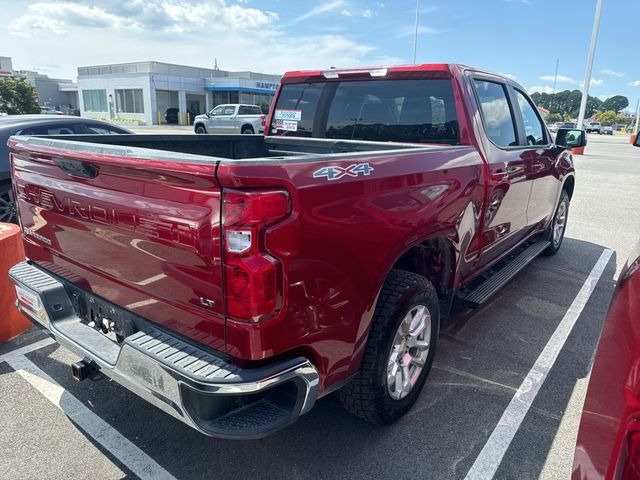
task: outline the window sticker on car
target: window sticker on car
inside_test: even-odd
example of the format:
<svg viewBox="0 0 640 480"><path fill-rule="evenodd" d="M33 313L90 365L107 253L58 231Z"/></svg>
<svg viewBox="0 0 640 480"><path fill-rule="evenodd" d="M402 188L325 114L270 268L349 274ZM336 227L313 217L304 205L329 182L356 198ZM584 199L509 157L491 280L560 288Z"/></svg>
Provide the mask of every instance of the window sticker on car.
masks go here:
<svg viewBox="0 0 640 480"><path fill-rule="evenodd" d="M317 170L313 173L313 178L319 178L326 177L328 181L337 180L346 176L353 177L357 177L361 174L368 177L374 169L367 163L361 163L359 164L353 164L345 168L337 166L324 167Z"/></svg>
<svg viewBox="0 0 640 480"><path fill-rule="evenodd" d="M275 112L275 119L278 120L301 121L302 110L293 110L277 109Z"/></svg>

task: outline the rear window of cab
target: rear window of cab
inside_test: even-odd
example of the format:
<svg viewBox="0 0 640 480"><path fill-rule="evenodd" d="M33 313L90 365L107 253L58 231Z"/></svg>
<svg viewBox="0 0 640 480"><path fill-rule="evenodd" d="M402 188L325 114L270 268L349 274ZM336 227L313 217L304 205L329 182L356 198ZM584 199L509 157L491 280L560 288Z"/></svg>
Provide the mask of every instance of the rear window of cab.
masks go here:
<svg viewBox="0 0 640 480"><path fill-rule="evenodd" d="M459 144L459 128L451 79L420 79L408 80L343 81L294 84L284 84L281 90L272 116L271 135L360 140L448 144L452 145Z"/></svg>

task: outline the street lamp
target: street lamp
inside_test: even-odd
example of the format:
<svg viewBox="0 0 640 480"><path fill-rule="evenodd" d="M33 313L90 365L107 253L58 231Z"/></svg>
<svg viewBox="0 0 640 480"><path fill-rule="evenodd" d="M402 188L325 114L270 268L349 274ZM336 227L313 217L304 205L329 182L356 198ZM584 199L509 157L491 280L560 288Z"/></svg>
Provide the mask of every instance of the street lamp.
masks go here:
<svg viewBox="0 0 640 480"><path fill-rule="evenodd" d="M591 77L592 67L599 27L600 16L603 2L603 0L597 0L597 3L594 21L590 46L587 66L583 88L581 101L578 119L577 128L582 128L584 119L589 87Z"/></svg>

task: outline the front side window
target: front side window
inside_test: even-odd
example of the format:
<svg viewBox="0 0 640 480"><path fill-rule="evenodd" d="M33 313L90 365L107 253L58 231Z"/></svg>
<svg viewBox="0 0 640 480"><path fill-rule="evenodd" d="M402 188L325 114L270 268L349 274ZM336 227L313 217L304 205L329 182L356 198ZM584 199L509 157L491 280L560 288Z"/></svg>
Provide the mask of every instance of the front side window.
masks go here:
<svg viewBox="0 0 640 480"><path fill-rule="evenodd" d="M522 92L515 90L516 96L520 111L524 127L526 145L545 145L548 143L546 137L545 130L539 117L536 113L535 108L530 101Z"/></svg>
<svg viewBox="0 0 640 480"><path fill-rule="evenodd" d="M273 110L272 134L280 135L359 140L451 144L459 144L459 129L451 79L421 79L417 80L386 80L348 81L284 85Z"/></svg>
<svg viewBox="0 0 640 480"><path fill-rule="evenodd" d="M483 119L485 131L489 139L498 146L502 147L517 146L518 144L516 137L512 113L507 98L506 90L503 84L482 80L474 80L474 83Z"/></svg>
<svg viewBox="0 0 640 480"><path fill-rule="evenodd" d="M143 96L143 89L117 89L115 91L117 111L119 113L144 113Z"/></svg>
<svg viewBox="0 0 640 480"><path fill-rule="evenodd" d="M213 116L218 116L222 115L223 109L224 111L224 106L222 105L220 105L211 110L210 115Z"/></svg>
<svg viewBox="0 0 640 480"><path fill-rule="evenodd" d="M84 105L84 110L88 112L107 112L107 103L106 90L83 90L82 94Z"/></svg>

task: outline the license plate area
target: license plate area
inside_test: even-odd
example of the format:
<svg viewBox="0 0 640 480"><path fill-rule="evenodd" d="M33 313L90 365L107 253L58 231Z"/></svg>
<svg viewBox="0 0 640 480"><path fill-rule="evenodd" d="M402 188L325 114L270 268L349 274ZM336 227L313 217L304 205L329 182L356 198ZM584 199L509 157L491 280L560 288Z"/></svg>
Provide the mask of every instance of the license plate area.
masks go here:
<svg viewBox="0 0 640 480"><path fill-rule="evenodd" d="M80 318L82 323L98 331L115 343L121 344L125 338L131 335L137 331L136 324L130 313L123 309L95 295L73 288L70 296L76 315Z"/></svg>

